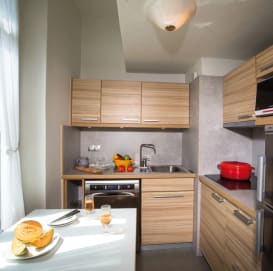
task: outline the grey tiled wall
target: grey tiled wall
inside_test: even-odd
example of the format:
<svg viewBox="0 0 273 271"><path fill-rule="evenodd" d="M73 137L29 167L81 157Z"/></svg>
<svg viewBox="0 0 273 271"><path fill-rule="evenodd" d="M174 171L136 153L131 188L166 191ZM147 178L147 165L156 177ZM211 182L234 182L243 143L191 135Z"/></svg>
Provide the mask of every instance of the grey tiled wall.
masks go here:
<svg viewBox="0 0 273 271"><path fill-rule="evenodd" d="M141 143L150 143L155 145L156 149L156 154L153 153L153 150L145 148L143 150L143 155L152 157L149 163L157 165L168 164L182 164L182 139L183 133L180 131L176 132L158 131L134 131L112 130L102 131L94 129L86 131L81 131L81 156L89 158L92 163L97 158L103 158L108 162L112 162L112 157L113 153L128 154L134 159L137 164L139 163L139 151ZM101 150L97 152L92 152L88 151L88 146L91 145L101 145Z"/></svg>

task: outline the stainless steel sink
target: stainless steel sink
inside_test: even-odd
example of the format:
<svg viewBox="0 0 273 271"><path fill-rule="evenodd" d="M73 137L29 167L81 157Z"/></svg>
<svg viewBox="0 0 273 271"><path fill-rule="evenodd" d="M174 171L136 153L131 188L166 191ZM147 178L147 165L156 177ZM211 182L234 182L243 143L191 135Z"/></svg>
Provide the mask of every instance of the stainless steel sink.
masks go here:
<svg viewBox="0 0 273 271"><path fill-rule="evenodd" d="M181 166L171 165L156 165L154 166L150 166L151 171L154 172L171 173L188 173L188 171Z"/></svg>

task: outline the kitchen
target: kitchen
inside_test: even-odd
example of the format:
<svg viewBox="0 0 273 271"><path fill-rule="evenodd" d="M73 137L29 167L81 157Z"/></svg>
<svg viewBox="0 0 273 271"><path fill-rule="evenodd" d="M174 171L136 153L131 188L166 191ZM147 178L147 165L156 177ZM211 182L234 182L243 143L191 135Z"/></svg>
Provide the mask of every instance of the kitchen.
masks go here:
<svg viewBox="0 0 273 271"><path fill-rule="evenodd" d="M117 10L114 2L104 10L104 16L97 18L94 13L95 22L84 16L82 26L80 16L75 8L73 1L66 1L66 9L53 1L41 1L26 1L23 10L27 16L22 16L22 24L25 30L22 40L22 79L21 86L22 90L21 105L22 130L21 139L21 150L25 203L27 212L35 208L61 208L60 158L60 124L69 125L70 105L70 82L66 78L90 78L124 80L142 80L151 81L186 82L186 74L138 74L125 72L121 47L121 41L119 36L114 35L118 30L118 20L109 14L111 10ZM213 76L201 76L193 82L191 93L191 107L197 109L192 111L192 124L195 129L179 131L158 131L154 133L147 131L127 131L121 130L111 131L110 135L106 131L90 132L91 138L91 144L97 144L102 146L102 151L107 152L107 144L109 135L113 141L122 137L131 139L124 141L126 145L121 147L117 146L118 151L127 152L137 157L140 143L154 143L157 148L157 154L152 156L152 163L165 162L155 159L162 159L160 153L166 155L166 147L173 149L166 158L172 163L183 164L200 175L219 172L216 167L217 163L223 160L237 160L251 163L255 168L258 155L263 154L264 142L264 134L261 128L235 129L222 129L222 101L221 91L223 87L222 77L218 73L210 74L204 71L203 75ZM208 70L213 60L203 59ZM236 66L243 61L235 61L231 65ZM112 156L114 151L110 150L106 157ZM85 147L86 155L91 155ZM90 26L96 24L96 30ZM97 141L98 138L105 139L104 141ZM91 31L91 36L87 35Z"/></svg>

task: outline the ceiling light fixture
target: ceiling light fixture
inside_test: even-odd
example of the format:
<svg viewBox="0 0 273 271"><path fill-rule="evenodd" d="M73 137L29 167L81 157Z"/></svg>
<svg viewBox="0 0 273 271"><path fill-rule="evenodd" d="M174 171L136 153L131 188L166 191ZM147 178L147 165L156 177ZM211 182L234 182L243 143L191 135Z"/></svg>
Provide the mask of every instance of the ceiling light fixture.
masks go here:
<svg viewBox="0 0 273 271"><path fill-rule="evenodd" d="M178 29L194 16L197 7L196 6L195 0L147 0L144 7L145 13L149 20L160 28L166 31L174 31Z"/></svg>

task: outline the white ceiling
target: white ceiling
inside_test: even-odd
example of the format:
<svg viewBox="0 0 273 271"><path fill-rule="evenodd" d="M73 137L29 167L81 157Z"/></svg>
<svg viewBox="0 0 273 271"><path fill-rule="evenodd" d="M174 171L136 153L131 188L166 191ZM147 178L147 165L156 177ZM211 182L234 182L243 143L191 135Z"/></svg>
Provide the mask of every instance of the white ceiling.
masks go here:
<svg viewBox="0 0 273 271"><path fill-rule="evenodd" d="M114 16L118 16L125 64L127 72L172 73L186 73L201 57L240 60L246 60L265 48L273 44L273 0L196 0L197 6L197 11L193 19L192 19L180 29L174 32L165 32L151 24L144 15L144 6L145 0L116 0L118 6L111 12L115 12ZM99 12L100 6L105 7L109 2L114 0L102 0L98 1L90 0L75 0L81 11L87 17L88 11L93 10L90 14Z"/></svg>

